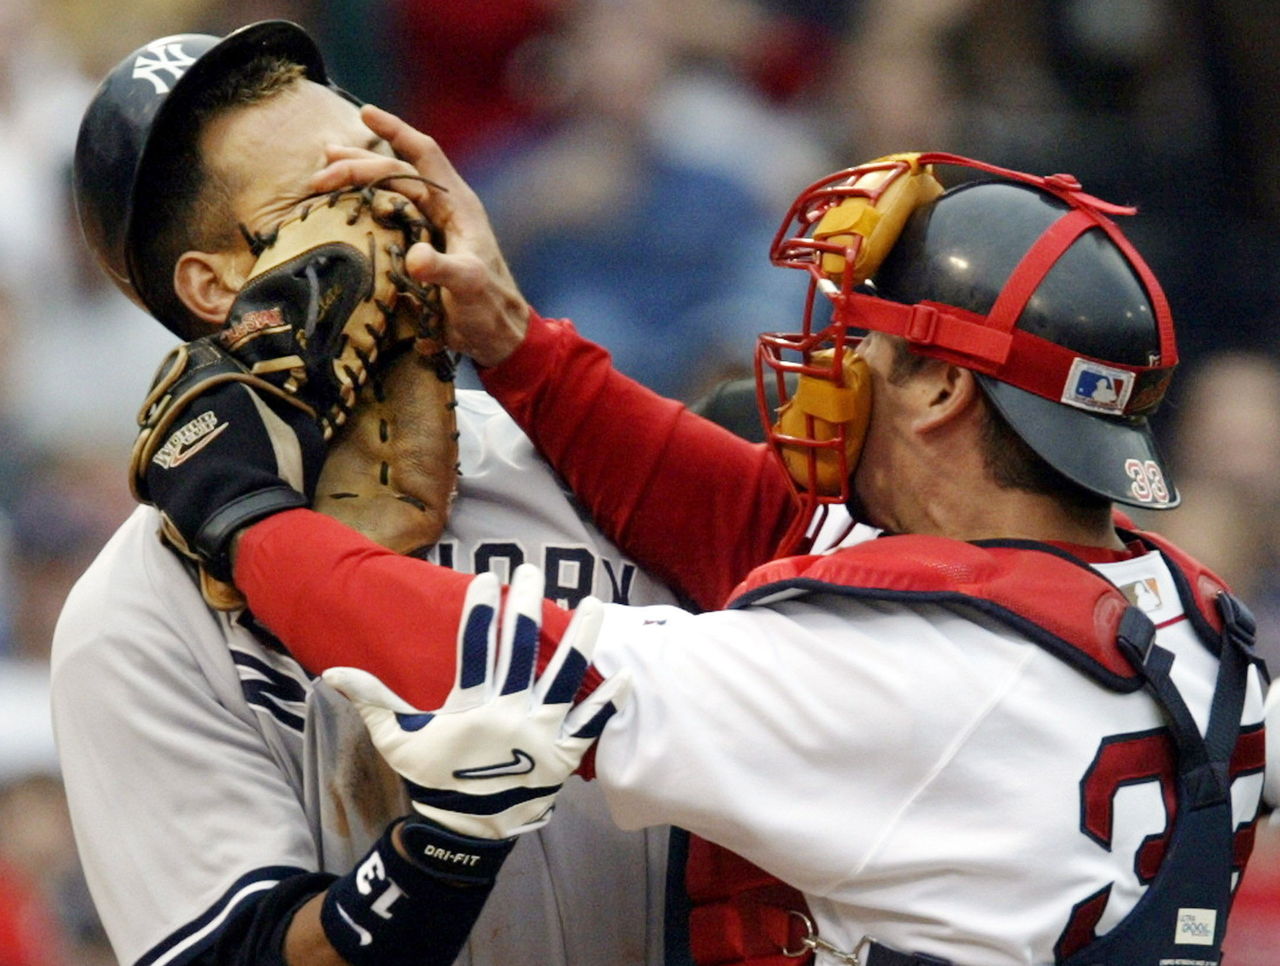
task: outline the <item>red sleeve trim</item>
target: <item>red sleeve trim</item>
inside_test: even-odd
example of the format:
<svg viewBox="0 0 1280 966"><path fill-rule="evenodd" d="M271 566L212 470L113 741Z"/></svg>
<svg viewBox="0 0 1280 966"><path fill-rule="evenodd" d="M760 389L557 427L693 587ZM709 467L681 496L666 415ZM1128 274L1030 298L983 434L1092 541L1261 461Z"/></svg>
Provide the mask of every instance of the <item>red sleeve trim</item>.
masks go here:
<svg viewBox="0 0 1280 966"><path fill-rule="evenodd" d="M317 674L332 666L354 666L371 672L414 707L429 709L442 705L455 679L457 634L466 590L473 577L431 563L395 554L325 515L300 508L276 514L248 528L242 536L234 567L235 581L256 618L275 634L310 673Z"/></svg>
<svg viewBox="0 0 1280 966"><path fill-rule="evenodd" d="M235 561L234 577L256 618L281 640L297 660L313 675L334 666L353 666L370 672L417 709L436 709L446 700L455 680L458 629L471 576L390 551L321 513L300 509L273 515L245 530ZM571 621L571 612L544 600L537 671L541 674ZM580 698L601 681L597 670L590 668Z"/></svg>

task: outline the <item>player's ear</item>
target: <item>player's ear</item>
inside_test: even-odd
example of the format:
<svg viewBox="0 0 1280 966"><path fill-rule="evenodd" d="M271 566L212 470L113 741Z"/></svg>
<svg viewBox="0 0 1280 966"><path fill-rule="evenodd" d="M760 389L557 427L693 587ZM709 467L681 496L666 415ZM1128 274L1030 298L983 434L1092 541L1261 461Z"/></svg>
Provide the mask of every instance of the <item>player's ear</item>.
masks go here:
<svg viewBox="0 0 1280 966"><path fill-rule="evenodd" d="M178 258L174 271L174 285L176 293L186 307L197 317L215 326L222 326L247 275L246 261L252 264L252 256L246 252L205 252L192 250L184 253Z"/></svg>
<svg viewBox="0 0 1280 966"><path fill-rule="evenodd" d="M917 377L928 381L928 388L923 397L923 404L913 420L913 428L922 433L947 425L959 417L974 411L974 407L982 394L972 370L952 364L940 362L927 366Z"/></svg>

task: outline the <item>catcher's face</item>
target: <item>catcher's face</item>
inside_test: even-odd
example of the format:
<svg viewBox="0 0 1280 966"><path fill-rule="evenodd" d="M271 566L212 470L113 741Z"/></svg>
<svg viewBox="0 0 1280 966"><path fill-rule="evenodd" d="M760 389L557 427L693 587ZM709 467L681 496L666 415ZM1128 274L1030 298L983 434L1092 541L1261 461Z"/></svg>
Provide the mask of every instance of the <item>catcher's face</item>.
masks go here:
<svg viewBox="0 0 1280 966"><path fill-rule="evenodd" d="M326 145L356 146L392 155L390 147L362 123L356 106L322 85L302 79L262 102L231 110L209 122L201 136L201 149L215 186L227 200L232 223L218 226L213 235L228 240L225 250L213 252L186 252L175 268L175 285L179 294L194 313L214 327L221 325L255 258L239 226L254 234L267 234L308 195L307 180L325 165Z"/></svg>

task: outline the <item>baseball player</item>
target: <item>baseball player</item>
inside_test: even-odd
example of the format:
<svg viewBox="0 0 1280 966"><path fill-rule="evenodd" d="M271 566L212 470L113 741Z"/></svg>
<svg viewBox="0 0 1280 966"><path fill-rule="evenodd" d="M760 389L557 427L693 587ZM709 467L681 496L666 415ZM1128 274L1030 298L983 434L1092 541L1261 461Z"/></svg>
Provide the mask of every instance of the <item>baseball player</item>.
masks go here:
<svg viewBox="0 0 1280 966"><path fill-rule="evenodd" d="M360 933L316 916L335 882L356 896L384 835L410 809L398 779L384 767L349 704L309 674L245 610L219 611L207 606L188 563L156 538L162 522L145 506L124 523L69 596L53 643L53 702L59 750L79 850L94 900L120 963L139 964L338 962L328 932L359 943ZM79 210L92 248L119 286L183 340L218 326L252 254L236 223L256 232L310 189L305 184L332 143L365 147L379 138L362 124L351 99L333 86L313 42L293 24L266 21L221 38L189 34L158 39L123 59L104 81L83 121L75 170ZM666 840L660 831L624 833L607 820L599 788L573 779L560 797L556 824L519 838L477 929L456 960L478 966L662 963ZM669 602L672 596L598 533L512 421L484 393L458 391L461 479L447 529L430 557L463 572L493 571L506 581L526 562L545 571L545 595L571 608L589 595L615 602ZM436 963L451 944L461 943L489 883L482 882L436 914L449 928L434 932L430 915L390 962ZM253 103L208 114L209 92L228 92L266 56L282 83ZM210 164L236 188L229 196L193 196ZM438 902L442 889L415 872Z"/></svg>
<svg viewBox="0 0 1280 966"><path fill-rule="evenodd" d="M1114 502L1160 510L1178 502L1147 424L1177 360L1172 323L1157 281L1111 218L1127 212L1086 195L1070 177L1038 178L947 155L903 155L834 175L800 195L775 242L774 261L810 272L813 288L802 333L762 338L761 371L799 375L764 448L745 444L618 376L602 350L516 304L506 315L454 313L470 327L454 334L489 368L484 378L606 526L645 561L706 600L723 593L727 610L694 615L673 607L606 608L595 659L602 670L630 669L632 699L603 729L594 766L616 821L631 829L671 821L739 854L803 891L807 905L789 911L806 929L795 954L813 951L821 964L1214 964L1260 810L1276 806L1280 779L1264 723L1280 706L1251 650L1253 620L1220 580L1177 548L1113 513ZM236 582L257 614L313 669L361 658L365 672L327 672L362 709L380 751L409 783L430 772L430 747L390 715L439 705L440 685L416 673L426 662L453 661L449 634L423 635L418 627L456 625L469 579L367 546L358 534L303 508L252 521L233 538ZM887 535L829 553L780 557L725 593L733 568L791 522L769 454L779 454L806 502L843 501ZM194 533L224 508L202 497L168 500L165 509ZM422 249L408 261L421 280L442 280L454 268L440 253ZM995 176L942 191L932 166L953 164ZM426 142L400 153L431 178L448 176ZM345 174L384 162L362 156L343 160Z"/></svg>

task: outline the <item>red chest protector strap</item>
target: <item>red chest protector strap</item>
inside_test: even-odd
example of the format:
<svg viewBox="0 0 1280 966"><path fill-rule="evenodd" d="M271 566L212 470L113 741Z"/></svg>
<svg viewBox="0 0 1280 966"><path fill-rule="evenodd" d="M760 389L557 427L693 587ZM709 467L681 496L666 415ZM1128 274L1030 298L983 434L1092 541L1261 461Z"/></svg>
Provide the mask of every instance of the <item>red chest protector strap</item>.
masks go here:
<svg viewBox="0 0 1280 966"><path fill-rule="evenodd" d="M813 961L811 955L784 957L782 949L803 950L801 939L805 935L804 920L791 912L808 913L804 895L736 854L696 836L689 835L685 885L690 906L689 919L689 951L696 966L802 966Z"/></svg>
<svg viewBox="0 0 1280 966"><path fill-rule="evenodd" d="M995 617L1108 689L1125 692L1142 688L1142 679L1116 642L1127 633L1123 622L1147 620L1116 587L1082 561L1050 545L1028 541L983 541L969 544L936 536L890 535L829 554L783 558L757 568L735 592L729 606L735 608L775 602L819 591L878 600L963 605ZM1222 625L1215 598L1227 588L1219 578L1165 541L1150 534L1122 531L1122 535L1148 550L1161 552L1168 563L1189 618L1209 646L1215 647Z"/></svg>

